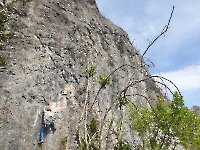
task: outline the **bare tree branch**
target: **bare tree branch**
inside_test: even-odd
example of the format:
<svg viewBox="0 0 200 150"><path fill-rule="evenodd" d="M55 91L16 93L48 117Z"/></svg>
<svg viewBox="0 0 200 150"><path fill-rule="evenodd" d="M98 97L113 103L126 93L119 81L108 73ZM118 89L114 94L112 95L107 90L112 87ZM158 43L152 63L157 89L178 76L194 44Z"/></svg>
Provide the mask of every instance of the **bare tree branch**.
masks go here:
<svg viewBox="0 0 200 150"><path fill-rule="evenodd" d="M144 57L144 56L148 50L154 43L157 39L161 37L164 33L168 31L170 22L172 17L173 13L175 7L173 5L173 7L170 18L169 19L168 23L163 29L161 33L151 42L149 44L147 48L143 54L142 57Z"/></svg>

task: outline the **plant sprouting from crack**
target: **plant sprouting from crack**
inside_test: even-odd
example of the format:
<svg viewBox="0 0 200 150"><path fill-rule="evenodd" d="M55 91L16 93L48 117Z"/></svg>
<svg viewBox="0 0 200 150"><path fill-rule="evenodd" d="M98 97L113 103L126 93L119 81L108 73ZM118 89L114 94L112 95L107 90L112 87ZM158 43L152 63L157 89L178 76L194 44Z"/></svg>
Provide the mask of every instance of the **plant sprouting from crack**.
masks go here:
<svg viewBox="0 0 200 150"><path fill-rule="evenodd" d="M96 66L92 66L89 68L85 68L86 76L86 78L93 77L96 75L96 70L94 70L98 67Z"/></svg>
<svg viewBox="0 0 200 150"><path fill-rule="evenodd" d="M112 86L114 85L110 84L110 77L104 76L102 76L98 82L99 83L100 83L102 89L105 89L107 84L108 85L111 87L114 87Z"/></svg>
<svg viewBox="0 0 200 150"><path fill-rule="evenodd" d="M128 98L124 97L120 97L118 98L119 102L119 104L120 110L122 106L128 104L129 100L128 102Z"/></svg>

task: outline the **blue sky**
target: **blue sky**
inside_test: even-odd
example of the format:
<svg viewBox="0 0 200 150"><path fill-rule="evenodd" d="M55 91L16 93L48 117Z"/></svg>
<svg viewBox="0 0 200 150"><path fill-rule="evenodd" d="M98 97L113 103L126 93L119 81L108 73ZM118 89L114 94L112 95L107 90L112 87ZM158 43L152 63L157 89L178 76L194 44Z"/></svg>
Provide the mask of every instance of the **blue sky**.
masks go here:
<svg viewBox="0 0 200 150"><path fill-rule="evenodd" d="M155 68L150 69L151 74L158 74L163 76L174 82L178 87L184 97L185 103L189 108L194 105L200 105L200 1L198 0L189 1L183 0L169 0L165 1L157 0L146 0L142 1L136 0L96 0L98 6L100 11L105 17L109 19L114 23L124 29L128 34L131 41L134 41L134 46L139 50L140 54L143 54L149 42L153 40L160 33L164 27L168 22L172 10L173 4L175 8L172 19L170 25L170 29L149 49L145 56L151 60L155 64ZM175 90L170 84L168 85L174 90Z"/></svg>

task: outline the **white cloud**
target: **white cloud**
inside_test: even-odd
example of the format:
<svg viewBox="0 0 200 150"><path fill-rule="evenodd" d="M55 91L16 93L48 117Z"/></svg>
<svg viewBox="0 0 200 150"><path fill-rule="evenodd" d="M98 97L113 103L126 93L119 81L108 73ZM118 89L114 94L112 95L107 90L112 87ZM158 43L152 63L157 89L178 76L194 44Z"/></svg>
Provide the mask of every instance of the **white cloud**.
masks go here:
<svg viewBox="0 0 200 150"><path fill-rule="evenodd" d="M199 89L200 91L200 65L194 65L192 66L188 66L182 69L176 71L172 71L163 73L160 73L162 76L172 81L179 89L181 91L195 90ZM171 85L170 84L170 89L171 87L174 91L176 89Z"/></svg>

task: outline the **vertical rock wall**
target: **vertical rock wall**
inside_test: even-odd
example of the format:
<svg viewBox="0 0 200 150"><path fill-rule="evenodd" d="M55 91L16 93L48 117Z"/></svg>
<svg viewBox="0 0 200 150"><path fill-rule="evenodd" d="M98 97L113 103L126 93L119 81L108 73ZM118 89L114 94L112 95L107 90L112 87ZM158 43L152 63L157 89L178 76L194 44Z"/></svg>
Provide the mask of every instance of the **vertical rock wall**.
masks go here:
<svg viewBox="0 0 200 150"><path fill-rule="evenodd" d="M140 55L130 42L127 33L100 14L94 0L28 0L24 5L20 2L6 1L6 5L11 13L9 25L9 30L15 34L14 38L8 43L5 50L0 53L8 58L8 65L1 68L0 77L0 149L12 150L31 149L41 149L48 150L59 149L61 142L64 137L68 136L67 149L76 149L77 143L75 140L77 127L80 125L80 129L84 131L83 123L79 121L81 117L89 124L92 118L97 117L100 121L108 112L108 120L112 118L112 114L116 114L116 120L126 109L125 105L121 110L116 106L118 102L116 99L118 94L131 82L136 83L128 89L126 94L129 95L129 100L142 106L148 107L146 99L140 96L130 96L135 94L142 95L150 98L152 103L157 98L155 90L156 88L152 80L148 80L148 82L140 82L136 84L137 81L147 78L149 74L147 70L142 66L143 61ZM49 103L55 113L56 119L57 130L54 134L48 129L42 148L38 146L39 132L41 124L41 112L46 102L50 102ZM106 76L122 65L124 65L109 77L113 88L108 86L104 89L100 90L95 103L95 97L100 89L100 85L95 77L87 79L85 76L85 68L92 66L97 66L96 72L98 77ZM120 133L122 137L127 138L131 145L137 144L137 139L126 125L124 132ZM107 133L105 132L102 136L104 143L101 148L105 150L106 140ZM84 117L85 107L85 102L87 105L87 118ZM118 125L114 124L110 127L114 129ZM115 140L110 143L110 149L113 145ZM91 109L93 103L96 105ZM84 133L81 130L80 135ZM107 112L110 107L111 111Z"/></svg>

